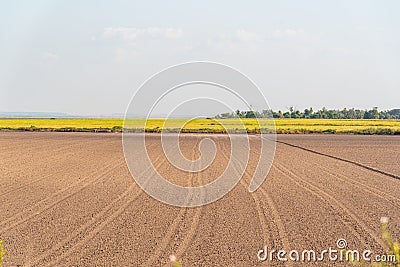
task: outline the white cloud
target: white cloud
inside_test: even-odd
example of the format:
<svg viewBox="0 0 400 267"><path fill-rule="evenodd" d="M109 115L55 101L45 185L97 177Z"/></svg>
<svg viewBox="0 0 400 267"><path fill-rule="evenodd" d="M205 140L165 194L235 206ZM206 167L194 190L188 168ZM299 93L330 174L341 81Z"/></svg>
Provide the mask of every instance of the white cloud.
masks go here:
<svg viewBox="0 0 400 267"><path fill-rule="evenodd" d="M183 32L181 28L169 28L151 27L145 28L123 27L105 27L102 36L105 38L119 38L126 41L134 41L141 37L145 37L160 38L158 37L169 39L176 39L182 36Z"/></svg>
<svg viewBox="0 0 400 267"><path fill-rule="evenodd" d="M59 58L58 54L52 52L46 51L44 52L42 52L41 55L42 58L49 61L54 61L59 59Z"/></svg>
<svg viewBox="0 0 400 267"><path fill-rule="evenodd" d="M262 47L265 37L262 33L255 32L242 29L238 29L236 32L228 34L222 34L216 37L209 38L207 43L207 47L217 51L220 53L228 54L241 52L246 51L246 53L253 52L258 52Z"/></svg>
<svg viewBox="0 0 400 267"><path fill-rule="evenodd" d="M253 32L241 29L240 29L236 31L236 36L240 41L249 42L258 42L263 41L264 38L263 38L262 34L256 33L258 32Z"/></svg>
<svg viewBox="0 0 400 267"><path fill-rule="evenodd" d="M139 45L139 40L160 39L176 39L180 38L183 34L182 29L178 28L173 28L151 27L146 28L124 27L107 27L103 29L101 37L107 39L111 39L122 40L123 42L119 43L115 51L116 61L123 61L130 60L135 57L136 57L147 49Z"/></svg>
<svg viewBox="0 0 400 267"><path fill-rule="evenodd" d="M277 37L295 37L302 36L306 33L305 32L302 28L287 28L283 29L276 29L274 32L274 36Z"/></svg>

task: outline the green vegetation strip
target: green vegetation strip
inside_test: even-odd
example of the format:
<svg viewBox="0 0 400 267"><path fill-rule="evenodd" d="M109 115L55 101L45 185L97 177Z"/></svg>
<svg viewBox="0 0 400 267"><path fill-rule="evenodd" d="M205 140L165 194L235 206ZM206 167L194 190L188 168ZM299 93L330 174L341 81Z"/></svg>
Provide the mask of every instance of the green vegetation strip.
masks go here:
<svg viewBox="0 0 400 267"><path fill-rule="evenodd" d="M4 250L3 246L3 242L4 241L0 240L0 266L2 266L3 262L3 260L4 256L8 253Z"/></svg>
<svg viewBox="0 0 400 267"><path fill-rule="evenodd" d="M131 131L140 131L142 125L146 125L146 132L159 132L163 131L176 132L182 128L182 132L201 133L223 133L227 131L240 133L241 132L258 133L261 131L271 131L275 122L277 133L289 134L314 133L343 134L373 134L400 135L400 120L351 120L329 119L276 119L273 121L269 119L259 119L260 125L257 124L257 119L251 118L244 118L214 119L209 118L191 120L175 118L177 119L168 119L165 127L165 119L130 119L124 126ZM123 119L0 119L0 130L7 131L49 131L72 132L121 132L123 125Z"/></svg>

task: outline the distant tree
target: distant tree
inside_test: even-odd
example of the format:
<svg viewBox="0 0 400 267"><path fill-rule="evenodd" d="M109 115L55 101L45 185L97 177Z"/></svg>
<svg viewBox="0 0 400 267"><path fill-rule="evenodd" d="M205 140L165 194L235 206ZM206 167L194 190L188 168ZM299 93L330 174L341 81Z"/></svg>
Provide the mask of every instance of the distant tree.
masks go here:
<svg viewBox="0 0 400 267"><path fill-rule="evenodd" d="M379 114L378 107L372 107L374 108L370 111L371 113L371 115L373 119L379 119Z"/></svg>
<svg viewBox="0 0 400 267"><path fill-rule="evenodd" d="M219 115L221 116L219 117L224 118L230 118L231 117L231 113L223 113Z"/></svg>
<svg viewBox="0 0 400 267"><path fill-rule="evenodd" d="M245 111L245 113L244 117L247 118L256 118L256 115L254 111Z"/></svg>
<svg viewBox="0 0 400 267"><path fill-rule="evenodd" d="M305 109L302 117L305 118L310 118L312 114L312 108L308 109Z"/></svg>
<svg viewBox="0 0 400 267"><path fill-rule="evenodd" d="M339 112L339 119L347 119L348 117L348 110L345 108Z"/></svg>
<svg viewBox="0 0 400 267"><path fill-rule="evenodd" d="M298 110L296 110L292 112L291 117L294 118L301 118L302 116L301 112Z"/></svg>
<svg viewBox="0 0 400 267"><path fill-rule="evenodd" d="M262 110L261 114L260 114L261 116L259 117L266 118L273 118L271 117L277 118L277 116L276 112L274 112L270 109L266 110Z"/></svg>
<svg viewBox="0 0 400 267"><path fill-rule="evenodd" d="M325 107L324 106L320 112L319 110L320 116L320 118L327 118L327 111Z"/></svg>
<svg viewBox="0 0 400 267"><path fill-rule="evenodd" d="M369 110L365 111L364 116L363 118L366 119L379 119L379 114L378 109L379 108L375 107L371 110Z"/></svg>
<svg viewBox="0 0 400 267"><path fill-rule="evenodd" d="M400 119L400 109L394 109L389 111L388 110L388 114L392 116L394 119Z"/></svg>
<svg viewBox="0 0 400 267"><path fill-rule="evenodd" d="M356 114L354 108L351 108L348 112L347 120L348 119L355 119L356 118Z"/></svg>
<svg viewBox="0 0 400 267"><path fill-rule="evenodd" d="M291 106L289 107L290 117L291 118L295 117L294 116L294 108L295 107Z"/></svg>
<svg viewBox="0 0 400 267"><path fill-rule="evenodd" d="M312 107L306 109L302 112L297 110L292 106L285 113L280 110L276 112L270 109L265 109L260 112L251 110L243 111L237 110L231 113L223 113L215 116L215 118L223 119L228 118L272 118L304 118L317 119L321 118L328 119L393 119L400 120L400 109L395 109L383 111L379 111L377 107L374 107L370 110L363 110L351 108L352 109L343 108L342 110L336 109L329 110L324 107L320 110L314 111Z"/></svg>

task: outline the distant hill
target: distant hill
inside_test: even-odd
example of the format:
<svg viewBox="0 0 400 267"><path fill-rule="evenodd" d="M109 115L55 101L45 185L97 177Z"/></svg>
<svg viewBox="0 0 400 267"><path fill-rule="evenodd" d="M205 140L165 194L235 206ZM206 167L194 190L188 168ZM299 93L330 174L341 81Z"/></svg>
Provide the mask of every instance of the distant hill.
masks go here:
<svg viewBox="0 0 400 267"><path fill-rule="evenodd" d="M0 118L35 118L39 119L41 118L45 119L52 118L116 118L124 119L125 115L124 113L115 113L103 115L72 115L67 113L57 112L0 112ZM143 118L147 116L138 114L127 114L127 118ZM168 114L153 114L150 118L164 118L168 116ZM176 115L173 117L182 118L191 118L194 116L186 115Z"/></svg>
<svg viewBox="0 0 400 267"><path fill-rule="evenodd" d="M70 118L77 117L66 113L56 112L0 112L0 117L7 118Z"/></svg>

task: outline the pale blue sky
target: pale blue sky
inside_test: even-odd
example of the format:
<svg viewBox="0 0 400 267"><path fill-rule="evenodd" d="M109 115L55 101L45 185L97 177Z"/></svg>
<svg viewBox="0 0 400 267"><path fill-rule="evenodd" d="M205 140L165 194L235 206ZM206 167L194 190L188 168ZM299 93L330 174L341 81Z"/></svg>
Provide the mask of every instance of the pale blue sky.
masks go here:
<svg viewBox="0 0 400 267"><path fill-rule="evenodd" d="M133 93L151 75L171 65L194 60L214 61L230 65L243 72L255 81L264 93L273 109L284 109L291 105L301 109L311 106L316 107L341 108L346 107L369 108L376 105L381 109L399 108L400 90L400 1L363 1L244 1L240 4L231 1L0 1L0 112L25 111L63 112L86 115L100 115L124 112Z"/></svg>

